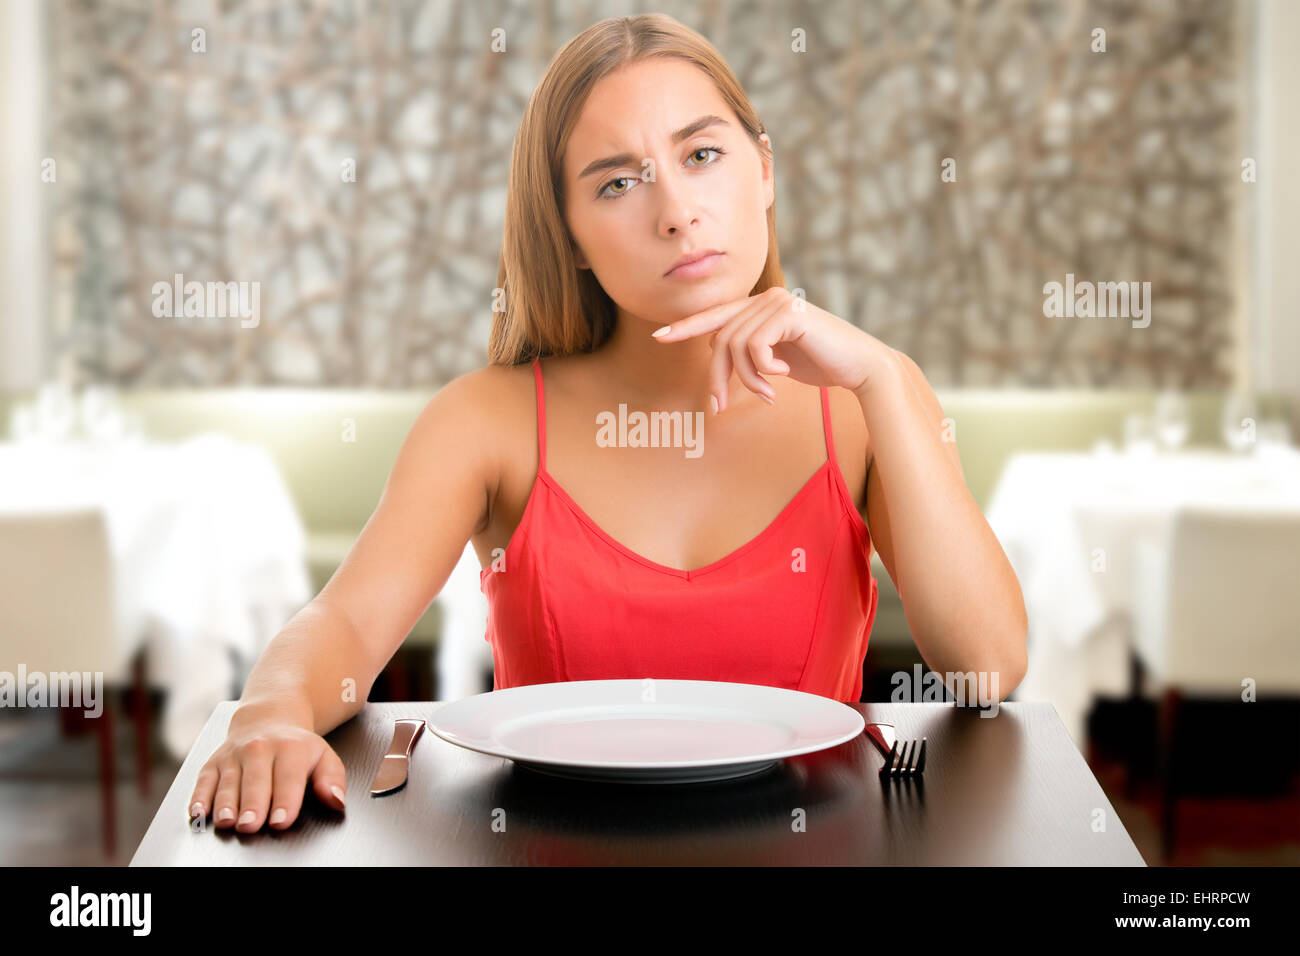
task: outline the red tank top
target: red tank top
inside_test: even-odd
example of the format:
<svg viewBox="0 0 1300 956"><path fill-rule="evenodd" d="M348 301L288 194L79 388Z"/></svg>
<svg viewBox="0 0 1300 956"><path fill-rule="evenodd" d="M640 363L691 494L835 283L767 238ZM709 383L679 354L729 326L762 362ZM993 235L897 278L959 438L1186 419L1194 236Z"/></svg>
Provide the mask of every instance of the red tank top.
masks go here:
<svg viewBox="0 0 1300 956"><path fill-rule="evenodd" d="M759 684L799 690L853 703L861 697L863 664L878 600L878 587L870 568L871 540L835 461L827 387L820 388L827 460L762 532L733 552L701 568L685 570L662 565L633 552L603 531L547 472L544 390L539 360L534 360L539 446L539 469L522 517L503 553L481 571L480 586L488 601L487 639L494 653L494 689L561 681L628 678L693 679Z"/></svg>

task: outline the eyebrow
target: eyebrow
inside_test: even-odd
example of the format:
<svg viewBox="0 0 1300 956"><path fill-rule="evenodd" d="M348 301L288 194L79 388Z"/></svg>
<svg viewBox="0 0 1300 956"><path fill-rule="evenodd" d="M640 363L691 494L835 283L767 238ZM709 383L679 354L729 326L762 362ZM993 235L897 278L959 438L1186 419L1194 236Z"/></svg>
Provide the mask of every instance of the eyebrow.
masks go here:
<svg viewBox="0 0 1300 956"><path fill-rule="evenodd" d="M718 116L710 114L700 117L672 134L673 144L679 143L701 131L715 125L730 126L729 122ZM596 160L586 166L578 176L579 180L589 175L605 170L636 163L636 157L630 153L623 153L618 155Z"/></svg>

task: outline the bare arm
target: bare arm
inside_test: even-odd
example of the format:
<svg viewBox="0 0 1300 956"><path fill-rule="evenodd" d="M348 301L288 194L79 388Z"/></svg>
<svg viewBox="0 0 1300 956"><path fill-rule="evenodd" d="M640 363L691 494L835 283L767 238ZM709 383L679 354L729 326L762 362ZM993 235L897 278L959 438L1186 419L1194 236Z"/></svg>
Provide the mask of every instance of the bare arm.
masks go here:
<svg viewBox="0 0 1300 956"><path fill-rule="evenodd" d="M873 438L875 455L868 477L868 524L874 543L901 597L909 627L928 667L940 674L974 671L999 675L998 700L1010 693L1025 676L1027 619L1019 582L998 541L966 487L955 441L948 440L945 413L917 364L901 352L890 350L889 361L858 396Z"/></svg>
<svg viewBox="0 0 1300 956"><path fill-rule="evenodd" d="M375 679L444 586L472 534L487 520L489 499L497 478L486 416L491 413L484 372L501 374L490 369L460 377L441 389L422 410L398 454L378 504L345 559L317 597L304 607L269 645L249 676L240 705L247 713L278 712L323 735L355 715L365 703Z"/></svg>
<svg viewBox="0 0 1300 956"><path fill-rule="evenodd" d="M422 410L398 454L376 508L349 553L319 595L298 612L267 647L250 674L225 740L200 769L190 803L193 817L212 813L216 825L253 833L267 822L276 830L291 826L299 813L308 779L320 799L337 810L345 809L346 768L322 736L356 714L364 704L376 677L446 582L472 534L486 522L499 480L498 468L505 371L491 367L458 378L439 391Z"/></svg>

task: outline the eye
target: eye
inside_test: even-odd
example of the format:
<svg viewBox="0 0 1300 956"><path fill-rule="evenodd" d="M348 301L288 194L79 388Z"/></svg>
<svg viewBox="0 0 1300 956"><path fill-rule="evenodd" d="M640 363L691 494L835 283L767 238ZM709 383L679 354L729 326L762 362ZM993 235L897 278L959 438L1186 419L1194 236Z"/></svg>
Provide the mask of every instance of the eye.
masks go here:
<svg viewBox="0 0 1300 956"><path fill-rule="evenodd" d="M720 155L724 154L726 151L719 147L709 146L700 147L693 151L691 155L693 156L702 152L714 152ZM712 165L712 163L702 164L703 165Z"/></svg>
<svg viewBox="0 0 1300 956"><path fill-rule="evenodd" d="M630 190L626 188L620 192L616 192L606 195L605 191L613 188L616 183L627 183L629 184L633 181L631 177L620 177L610 181L603 189L602 187L601 198L615 198L625 194Z"/></svg>
<svg viewBox="0 0 1300 956"><path fill-rule="evenodd" d="M632 182L639 181L639 177L619 177L609 181L603 186L599 194L599 198L616 199L628 193ZM714 146L705 146L694 149L690 155L693 157L700 153L716 153L720 156L727 152L723 148ZM622 191L608 192L618 183L625 183L630 185L624 187ZM716 159L712 162L695 164L701 166L715 165Z"/></svg>

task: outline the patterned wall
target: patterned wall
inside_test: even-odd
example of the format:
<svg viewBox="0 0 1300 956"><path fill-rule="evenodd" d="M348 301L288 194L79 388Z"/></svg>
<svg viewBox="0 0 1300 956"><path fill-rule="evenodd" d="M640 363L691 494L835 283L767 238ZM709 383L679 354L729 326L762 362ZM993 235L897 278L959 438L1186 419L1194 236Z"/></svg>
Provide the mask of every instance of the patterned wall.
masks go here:
<svg viewBox="0 0 1300 956"><path fill-rule="evenodd" d="M778 176L778 220L787 285L917 359L935 385L1213 386L1228 381L1235 297L1232 222L1242 184L1236 110L1240 82L1234 4L1214 2L866 0L621 3L502 2L186 2L59 0L49 6L54 307L55 359L122 385L264 384L434 386L484 363L500 239L510 145L526 100L558 46L598 18L653 10L670 14L709 37L730 61L774 138ZM1149 325L1121 318L1046 316L1044 284L1149 281ZM159 302L179 272L185 282L259 282L257 321L177 315ZM493 29L505 29L506 51L492 50Z"/></svg>

